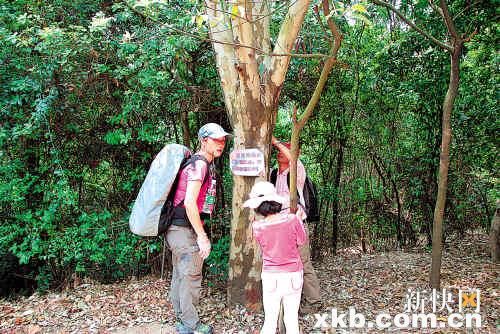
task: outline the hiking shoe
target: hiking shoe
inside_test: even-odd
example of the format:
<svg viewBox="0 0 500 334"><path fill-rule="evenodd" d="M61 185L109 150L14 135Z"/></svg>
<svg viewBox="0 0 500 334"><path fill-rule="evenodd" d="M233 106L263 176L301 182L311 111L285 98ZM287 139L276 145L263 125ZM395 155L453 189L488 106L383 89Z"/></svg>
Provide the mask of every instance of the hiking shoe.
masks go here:
<svg viewBox="0 0 500 334"><path fill-rule="evenodd" d="M180 322L181 321L177 321L175 326L178 334L212 334L213 330L212 326L201 323L198 324L194 330Z"/></svg>
<svg viewBox="0 0 500 334"><path fill-rule="evenodd" d="M194 332L194 334L211 334L213 333L213 329L212 326L206 324L200 323L199 323L195 329Z"/></svg>
<svg viewBox="0 0 500 334"><path fill-rule="evenodd" d="M177 321L175 325L176 330L177 334L193 334L193 329L185 325L180 321Z"/></svg>

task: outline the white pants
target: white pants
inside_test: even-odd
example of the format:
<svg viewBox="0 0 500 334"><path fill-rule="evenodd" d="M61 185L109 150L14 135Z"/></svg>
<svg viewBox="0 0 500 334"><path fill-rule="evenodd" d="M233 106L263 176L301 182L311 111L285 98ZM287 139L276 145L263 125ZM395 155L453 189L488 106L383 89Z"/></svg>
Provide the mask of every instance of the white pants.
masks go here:
<svg viewBox="0 0 500 334"><path fill-rule="evenodd" d="M279 315L280 303L283 302L284 314L284 321L286 329L286 334L299 334L298 315L298 311L300 303L303 281L303 271L297 272L262 272L263 303L265 315L265 320L260 334L275 334Z"/></svg>

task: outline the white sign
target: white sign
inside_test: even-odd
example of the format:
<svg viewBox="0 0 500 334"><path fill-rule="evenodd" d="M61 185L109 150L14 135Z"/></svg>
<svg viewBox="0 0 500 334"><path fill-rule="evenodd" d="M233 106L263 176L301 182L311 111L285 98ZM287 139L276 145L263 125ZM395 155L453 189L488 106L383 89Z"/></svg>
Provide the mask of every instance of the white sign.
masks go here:
<svg viewBox="0 0 500 334"><path fill-rule="evenodd" d="M237 175L248 176L258 176L263 173L264 169L264 154L260 150L256 149L244 149L240 150L235 150L231 152L230 157L230 168L233 174Z"/></svg>

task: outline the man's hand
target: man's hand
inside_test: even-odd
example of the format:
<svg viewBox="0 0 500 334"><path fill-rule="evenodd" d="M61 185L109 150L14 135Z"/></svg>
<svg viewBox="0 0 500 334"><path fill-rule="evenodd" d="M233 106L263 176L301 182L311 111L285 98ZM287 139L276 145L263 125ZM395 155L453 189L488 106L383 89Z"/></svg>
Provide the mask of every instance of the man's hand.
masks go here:
<svg viewBox="0 0 500 334"><path fill-rule="evenodd" d="M307 214L306 214L304 209L302 205L299 203L298 202L297 209L297 210L295 214L301 221L303 221L307 218Z"/></svg>
<svg viewBox="0 0 500 334"><path fill-rule="evenodd" d="M197 243L200 250L199 252L200 256L204 259L208 257L210 253L211 249L211 245L210 241L206 235L207 234L201 234L203 235L198 235L197 239Z"/></svg>

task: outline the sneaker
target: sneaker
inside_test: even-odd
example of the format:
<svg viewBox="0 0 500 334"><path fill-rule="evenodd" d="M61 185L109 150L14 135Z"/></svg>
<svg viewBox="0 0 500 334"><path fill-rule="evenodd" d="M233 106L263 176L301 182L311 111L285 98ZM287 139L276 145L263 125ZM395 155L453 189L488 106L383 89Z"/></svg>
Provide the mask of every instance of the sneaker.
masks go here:
<svg viewBox="0 0 500 334"><path fill-rule="evenodd" d="M176 321L175 327L176 329L177 334L193 334L193 330L189 327L185 326L181 321Z"/></svg>
<svg viewBox="0 0 500 334"><path fill-rule="evenodd" d="M201 323L198 324L194 330L180 322L181 321L177 321L175 326L178 334L212 334L213 330L212 326Z"/></svg>
<svg viewBox="0 0 500 334"><path fill-rule="evenodd" d="M199 323L195 329L194 332L194 334L211 334L213 333L213 329L212 326L206 324L200 323Z"/></svg>

